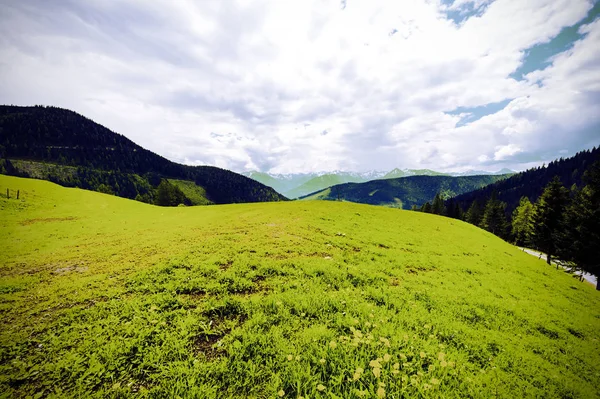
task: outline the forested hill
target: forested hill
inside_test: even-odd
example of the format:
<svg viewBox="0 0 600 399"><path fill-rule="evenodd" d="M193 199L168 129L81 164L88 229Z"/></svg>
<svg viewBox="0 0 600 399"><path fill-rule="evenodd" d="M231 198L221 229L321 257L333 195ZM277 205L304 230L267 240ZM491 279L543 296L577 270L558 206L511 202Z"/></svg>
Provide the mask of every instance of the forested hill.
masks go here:
<svg viewBox="0 0 600 399"><path fill-rule="evenodd" d="M433 200L437 193L442 193L445 197L453 196L480 188L497 181L505 178L510 175L485 175L483 176L462 176L458 177L446 176L414 176L391 179L374 180L362 183L347 183L333 186L324 190L302 197L304 199L341 200L376 205L382 205L410 209L414 206L420 206L429 201Z"/></svg>
<svg viewBox="0 0 600 399"><path fill-rule="evenodd" d="M102 186L120 196L134 198L138 195L152 195L152 189L157 187L162 178L183 180L195 182L206 196L207 202L224 203L277 201L286 199L269 187L237 173L211 166L188 166L172 162L136 144L122 135L116 133L72 111L54 107L32 107L0 106L0 158L4 159L3 173L44 178L66 185L92 189ZM40 167L39 163L53 166L49 169ZM17 161L33 161L33 167L31 162L13 162Z"/></svg>
<svg viewBox="0 0 600 399"><path fill-rule="evenodd" d="M558 176L564 187L569 188L574 184L581 188L583 175L586 169L596 161L600 160L600 147L580 152L570 158L552 161L548 165L530 169L484 187L458 196L450 200L459 204L463 211L467 211L475 200L482 207L495 191L498 200L507 203L505 211L507 215L511 215L513 211L519 204L521 197L526 197L533 202L541 195L544 189L554 177Z"/></svg>

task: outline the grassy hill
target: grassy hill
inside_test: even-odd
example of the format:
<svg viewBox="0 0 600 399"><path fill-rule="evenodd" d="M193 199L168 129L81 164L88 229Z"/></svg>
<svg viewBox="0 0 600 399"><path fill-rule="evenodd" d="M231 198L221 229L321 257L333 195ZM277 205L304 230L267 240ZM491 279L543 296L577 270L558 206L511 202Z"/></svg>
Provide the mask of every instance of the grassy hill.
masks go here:
<svg viewBox="0 0 600 399"><path fill-rule="evenodd" d="M328 187L349 182L360 182L365 181L358 177L354 177L349 175L331 174L325 174L313 178L299 186L287 192L286 193L289 198L296 198L322 190Z"/></svg>
<svg viewBox="0 0 600 399"><path fill-rule="evenodd" d="M507 177L503 175L486 175L484 176L462 176L458 177L444 176L412 176L394 179L383 179L360 183L351 183L336 185L322 191L310 194L301 198L307 200L339 200L376 205L383 205L405 209L409 209L414 205L419 206L433 199L437 193L441 192L448 196L453 196L477 189Z"/></svg>
<svg viewBox="0 0 600 399"><path fill-rule="evenodd" d="M139 146L128 139L72 111L54 107L32 107L0 106L0 159L0 173L49 180L63 185L113 193L119 196L133 199L139 196L152 200L155 195L155 189L163 178L187 181L197 186L194 190L203 193L209 202L222 204L227 203L275 201L287 199L271 188L244 176L227 170L209 166L191 166L175 163Z"/></svg>
<svg viewBox="0 0 600 399"><path fill-rule="evenodd" d="M261 397L308 398L469 398L599 397L600 353L600 297L593 287L578 281L484 231L463 222L433 215L343 202L304 201L173 208L163 208L85 190L65 188L43 181L0 176L0 194L10 189L10 199L0 196L0 397L105 397L257 398Z"/></svg>

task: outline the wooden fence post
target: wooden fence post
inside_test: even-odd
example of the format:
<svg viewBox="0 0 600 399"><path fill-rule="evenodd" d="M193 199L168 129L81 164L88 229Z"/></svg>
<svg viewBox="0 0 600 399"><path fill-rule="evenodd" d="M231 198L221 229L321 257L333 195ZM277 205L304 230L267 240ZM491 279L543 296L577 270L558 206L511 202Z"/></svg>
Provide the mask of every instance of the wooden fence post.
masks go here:
<svg viewBox="0 0 600 399"><path fill-rule="evenodd" d="M9 190L7 187L7 199L11 198L10 197L9 194Z"/></svg>
<svg viewBox="0 0 600 399"><path fill-rule="evenodd" d="M17 195L16 199L19 200L20 190L17 190Z"/></svg>

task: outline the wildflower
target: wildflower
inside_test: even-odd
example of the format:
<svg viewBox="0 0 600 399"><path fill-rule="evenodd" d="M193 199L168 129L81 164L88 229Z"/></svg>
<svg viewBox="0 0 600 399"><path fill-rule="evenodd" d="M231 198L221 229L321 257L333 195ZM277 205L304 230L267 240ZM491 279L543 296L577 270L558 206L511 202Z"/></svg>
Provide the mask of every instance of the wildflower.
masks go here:
<svg viewBox="0 0 600 399"><path fill-rule="evenodd" d="M423 387L424 390L427 390L431 388L431 385L427 384L424 384Z"/></svg>
<svg viewBox="0 0 600 399"><path fill-rule="evenodd" d="M278 393L279 398L280 397L283 397L285 394L284 390L281 389Z"/></svg>
<svg viewBox="0 0 600 399"><path fill-rule="evenodd" d="M373 316L372 312L369 316L370 318L374 318L374 314Z"/></svg>
<svg viewBox="0 0 600 399"><path fill-rule="evenodd" d="M364 371L364 369L360 367L356 369L355 373L362 374Z"/></svg>
<svg viewBox="0 0 600 399"><path fill-rule="evenodd" d="M294 360L293 359L293 357L291 354L287 356L287 360L290 361Z"/></svg>
<svg viewBox="0 0 600 399"><path fill-rule="evenodd" d="M354 324L358 324L359 322L359 320L358 319L354 319Z"/></svg>
<svg viewBox="0 0 600 399"><path fill-rule="evenodd" d="M367 328L371 327L371 323L370 322L366 322L365 325Z"/></svg>
<svg viewBox="0 0 600 399"><path fill-rule="evenodd" d="M384 398L385 396L385 389L381 387L379 389L378 387L377 393L377 397L380 398Z"/></svg>
<svg viewBox="0 0 600 399"><path fill-rule="evenodd" d="M356 394L360 397L366 396L368 393L368 391L364 390L358 390L358 389L354 392L356 392Z"/></svg>
<svg viewBox="0 0 600 399"><path fill-rule="evenodd" d="M336 341L331 341L329 344L329 345L331 349L335 349L337 346L337 345Z"/></svg>
<svg viewBox="0 0 600 399"><path fill-rule="evenodd" d="M386 353L383 358L383 361L387 363L388 362L391 360L391 356L390 355Z"/></svg>
<svg viewBox="0 0 600 399"><path fill-rule="evenodd" d="M381 382L380 381L378 385L381 387L385 387L387 385L385 383Z"/></svg>
<svg viewBox="0 0 600 399"><path fill-rule="evenodd" d="M425 324L424 327L424 329L428 330L430 327L428 324Z"/></svg>
<svg viewBox="0 0 600 399"><path fill-rule="evenodd" d="M443 359L444 361L445 355L445 354L441 352L439 353L438 354L438 360L442 361Z"/></svg>
<svg viewBox="0 0 600 399"><path fill-rule="evenodd" d="M435 385L437 385L441 382L438 379L434 378L432 378L430 382Z"/></svg>
<svg viewBox="0 0 600 399"><path fill-rule="evenodd" d="M375 360L370 361L369 365L373 368L381 368L380 360L379 359L375 359Z"/></svg>
<svg viewBox="0 0 600 399"><path fill-rule="evenodd" d="M426 356L425 352L421 351L420 353L420 357L423 358L427 357Z"/></svg>
<svg viewBox="0 0 600 399"><path fill-rule="evenodd" d="M406 333L403 337L405 341L408 341L409 339L409 337Z"/></svg>
<svg viewBox="0 0 600 399"><path fill-rule="evenodd" d="M296 356L295 360L298 361L300 361L300 356Z"/></svg>
<svg viewBox="0 0 600 399"><path fill-rule="evenodd" d="M403 377L402 375L402 380L403 382L407 382L408 380L408 376L404 375Z"/></svg>
<svg viewBox="0 0 600 399"><path fill-rule="evenodd" d="M455 363L451 361L452 362L448 362L448 366L452 368L456 367L455 366Z"/></svg>
<svg viewBox="0 0 600 399"><path fill-rule="evenodd" d="M395 369L392 371L393 376L394 375L395 375L399 374L399 370Z"/></svg>
<svg viewBox="0 0 600 399"><path fill-rule="evenodd" d="M444 368L448 365L446 361L444 360L443 359L440 363L440 366Z"/></svg>
<svg viewBox="0 0 600 399"><path fill-rule="evenodd" d="M353 375L353 380L356 381L359 379L360 379L361 375L360 373L355 372Z"/></svg>
<svg viewBox="0 0 600 399"><path fill-rule="evenodd" d="M406 355L402 353L401 352L400 357L403 361L406 361L407 359Z"/></svg>
<svg viewBox="0 0 600 399"><path fill-rule="evenodd" d="M372 371L374 375L376 378L380 378L381 373L381 369L376 367L375 366Z"/></svg>
<svg viewBox="0 0 600 399"><path fill-rule="evenodd" d="M435 366L433 365L429 365L428 370L430 372L434 370L435 368Z"/></svg>
<svg viewBox="0 0 600 399"><path fill-rule="evenodd" d="M398 370L400 367L399 363L395 363L393 366L393 369Z"/></svg>
<svg viewBox="0 0 600 399"><path fill-rule="evenodd" d="M324 385L320 384L317 385L317 390L320 391L324 391L326 387Z"/></svg>
<svg viewBox="0 0 600 399"><path fill-rule="evenodd" d="M321 358L319 362L322 364L325 364L326 362L327 361L323 358Z"/></svg>

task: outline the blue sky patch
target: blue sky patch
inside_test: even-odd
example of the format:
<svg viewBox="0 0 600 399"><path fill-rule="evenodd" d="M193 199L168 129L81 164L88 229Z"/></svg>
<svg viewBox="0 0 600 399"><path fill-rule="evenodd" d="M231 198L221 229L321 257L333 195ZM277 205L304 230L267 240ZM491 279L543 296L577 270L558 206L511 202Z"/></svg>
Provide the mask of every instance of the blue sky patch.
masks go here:
<svg viewBox="0 0 600 399"><path fill-rule="evenodd" d="M476 121L480 119L485 116L493 114L505 108L513 99L506 99L499 102L485 104L485 105L474 107L459 107L451 111L444 113L451 115L456 115L465 114L461 119L455 126L458 127L466 125Z"/></svg>
<svg viewBox="0 0 600 399"><path fill-rule="evenodd" d="M461 8L454 10L450 10L446 11L446 17L454 22L455 24L460 25L464 22L470 18L474 16L478 16L482 15L485 11L487 7L491 2L487 4L481 4L476 9L473 2L469 2L464 4ZM455 2L452 0L442 0L442 4L450 6Z"/></svg>
<svg viewBox="0 0 600 399"><path fill-rule="evenodd" d="M584 36L578 32L579 28L594 21L600 13L600 1L596 1L593 7L585 18L573 26L563 28L559 34L546 43L537 44L526 50L524 60L520 67L508 76L516 80L524 80L525 75L536 70L540 70L544 69L551 64L551 58L557 54L569 50L574 44L574 42L580 39Z"/></svg>

